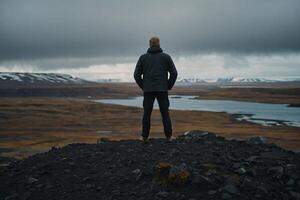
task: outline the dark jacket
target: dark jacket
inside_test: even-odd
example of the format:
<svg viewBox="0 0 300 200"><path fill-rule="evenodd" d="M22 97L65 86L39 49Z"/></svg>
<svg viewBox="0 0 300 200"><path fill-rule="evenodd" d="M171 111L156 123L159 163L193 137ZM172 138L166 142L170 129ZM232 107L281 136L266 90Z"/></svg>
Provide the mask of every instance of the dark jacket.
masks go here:
<svg viewBox="0 0 300 200"><path fill-rule="evenodd" d="M139 59L136 65L134 76L136 82L141 89L146 92L149 91L167 91L171 89L174 85L177 78L177 71L173 62L170 56L162 51L162 49L158 47L152 47L147 50L147 53L142 55ZM168 72L171 74L168 80Z"/></svg>

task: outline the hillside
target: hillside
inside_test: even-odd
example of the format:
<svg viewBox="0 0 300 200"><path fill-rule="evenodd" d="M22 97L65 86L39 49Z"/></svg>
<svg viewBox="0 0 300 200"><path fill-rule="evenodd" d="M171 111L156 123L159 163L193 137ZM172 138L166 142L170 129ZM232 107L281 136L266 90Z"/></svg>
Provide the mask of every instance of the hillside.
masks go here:
<svg viewBox="0 0 300 200"><path fill-rule="evenodd" d="M49 73L32 73L4 72L0 72L0 85L3 86L18 87L23 86L21 87L34 85L35 86L55 86L73 84L80 84L89 83L89 81L84 80L67 74Z"/></svg>
<svg viewBox="0 0 300 200"><path fill-rule="evenodd" d="M0 168L0 199L117 199L126 199L153 200L168 199L172 200L201 199L299 199L300 175L300 155L280 148L272 144L265 144L264 138L258 137L246 141L228 140L210 133L198 131L193 131L168 143L163 139L152 139L149 143L145 144L137 140L110 141L106 139L99 140L97 144L72 144L62 148L52 148L49 152L37 154L22 161L15 161L8 164L2 164Z"/></svg>
<svg viewBox="0 0 300 200"><path fill-rule="evenodd" d="M100 97L110 96L111 97L116 96L127 97L129 92L133 90L135 95L139 89L137 87L129 88L122 83L111 83L110 81L101 83L86 80L66 74L52 73L34 73L4 72L0 72L0 97L71 97L90 98L95 96Z"/></svg>

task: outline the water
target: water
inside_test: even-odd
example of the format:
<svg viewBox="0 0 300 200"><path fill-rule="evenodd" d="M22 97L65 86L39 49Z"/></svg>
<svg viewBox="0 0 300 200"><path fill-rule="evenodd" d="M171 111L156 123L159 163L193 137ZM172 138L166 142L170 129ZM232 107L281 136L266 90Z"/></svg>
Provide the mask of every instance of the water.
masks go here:
<svg viewBox="0 0 300 200"><path fill-rule="evenodd" d="M239 101L223 100L205 100L195 99L195 96L170 96L170 109L175 110L187 110L202 111L221 112L225 112L230 114L234 114L238 120L246 120L246 121L260 124L266 126L283 125L300 127L300 108L296 107L288 107L288 104L280 104L260 103ZM125 106L142 107L143 96L138 96L140 97L125 99L109 99L95 100L95 102L110 104L125 105ZM155 100L154 109L158 109L157 103Z"/></svg>

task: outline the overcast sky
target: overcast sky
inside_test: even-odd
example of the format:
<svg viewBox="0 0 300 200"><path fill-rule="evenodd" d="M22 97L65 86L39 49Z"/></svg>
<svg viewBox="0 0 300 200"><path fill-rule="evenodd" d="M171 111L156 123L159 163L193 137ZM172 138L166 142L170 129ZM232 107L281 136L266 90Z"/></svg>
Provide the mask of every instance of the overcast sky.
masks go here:
<svg viewBox="0 0 300 200"><path fill-rule="evenodd" d="M283 77L300 76L300 0L294 0L166 0L38 0L0 0L0 71L49 72L69 73L81 77L90 79L113 78L119 78L123 80L132 80L132 74L138 57L147 50L149 37L154 35L160 37L163 50L172 56L179 72L179 76L184 77L212 78L234 76L259 77Z"/></svg>

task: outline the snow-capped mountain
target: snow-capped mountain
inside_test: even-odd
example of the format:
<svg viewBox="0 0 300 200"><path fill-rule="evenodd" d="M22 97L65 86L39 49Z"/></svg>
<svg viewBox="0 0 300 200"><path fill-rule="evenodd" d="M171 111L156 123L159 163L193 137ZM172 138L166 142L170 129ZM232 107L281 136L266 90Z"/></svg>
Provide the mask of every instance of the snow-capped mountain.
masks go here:
<svg viewBox="0 0 300 200"><path fill-rule="evenodd" d="M94 80L95 82L102 83L108 83L121 82L121 79L117 79L109 78L107 79L100 79Z"/></svg>
<svg viewBox="0 0 300 200"><path fill-rule="evenodd" d="M8 72L0 72L0 85L4 84L7 85L48 85L75 84L79 84L88 83L88 81L72 76L67 74L49 73L28 73Z"/></svg>
<svg viewBox="0 0 300 200"><path fill-rule="evenodd" d="M181 83L189 84L204 83L214 83L219 84L238 83L266 83L285 82L289 82L300 81L300 77L292 78L270 78L244 77L223 77L225 78L209 79L191 78L178 78L178 82Z"/></svg>
<svg viewBox="0 0 300 200"><path fill-rule="evenodd" d="M236 77L231 77L227 78L218 78L216 82L221 83L235 82L240 83L253 83L270 82L277 82L277 80L268 79L264 78L252 78Z"/></svg>
<svg viewBox="0 0 300 200"><path fill-rule="evenodd" d="M182 83L188 83L186 84L191 83L205 83L206 81L202 79L198 78L178 78L177 82Z"/></svg>

